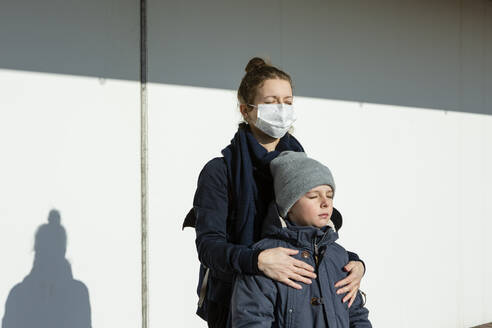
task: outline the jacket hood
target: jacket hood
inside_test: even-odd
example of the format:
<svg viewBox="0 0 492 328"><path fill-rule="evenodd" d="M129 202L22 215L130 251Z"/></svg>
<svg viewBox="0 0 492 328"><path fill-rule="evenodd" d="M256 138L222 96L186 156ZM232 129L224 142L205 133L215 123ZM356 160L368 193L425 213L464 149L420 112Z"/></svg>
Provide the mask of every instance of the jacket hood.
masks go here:
<svg viewBox="0 0 492 328"><path fill-rule="evenodd" d="M268 209L267 215L263 221L262 230L262 238L271 237L285 240L298 247L308 247L312 245L313 239L321 240L321 245L335 242L338 238L338 234L336 231L336 227L334 224L321 228L310 226L299 226L294 224L288 220L284 219L280 216L275 202L271 202ZM332 217L332 221L342 222L341 215L334 207Z"/></svg>

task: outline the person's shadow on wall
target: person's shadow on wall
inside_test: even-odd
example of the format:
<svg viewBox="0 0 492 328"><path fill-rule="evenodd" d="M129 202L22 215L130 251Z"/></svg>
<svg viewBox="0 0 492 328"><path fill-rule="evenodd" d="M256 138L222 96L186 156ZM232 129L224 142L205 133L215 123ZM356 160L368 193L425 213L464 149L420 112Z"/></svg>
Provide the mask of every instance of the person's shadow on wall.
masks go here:
<svg viewBox="0 0 492 328"><path fill-rule="evenodd" d="M73 278L70 264L65 257L67 238L65 230L60 221L60 213L56 210L51 210L48 219L48 223L40 225L35 235L35 256L32 270L23 281L12 288L6 301L5 312L2 323L2 328L91 328L91 314L88 290L83 283Z"/></svg>

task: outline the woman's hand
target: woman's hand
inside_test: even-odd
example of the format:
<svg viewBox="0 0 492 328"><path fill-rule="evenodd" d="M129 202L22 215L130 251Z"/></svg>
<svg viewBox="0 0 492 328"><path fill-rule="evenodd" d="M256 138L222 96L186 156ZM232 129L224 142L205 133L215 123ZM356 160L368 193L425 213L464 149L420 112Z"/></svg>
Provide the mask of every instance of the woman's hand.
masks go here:
<svg viewBox="0 0 492 328"><path fill-rule="evenodd" d="M289 249L287 248L278 247L276 248L268 249L261 252L258 257L258 268L268 277L275 280L297 289L302 289L301 285L297 284L293 280L308 284L312 283L311 279L315 279L316 275L314 272L314 268L308 264L300 260L293 258L292 255L298 254L298 250Z"/></svg>
<svg viewBox="0 0 492 328"><path fill-rule="evenodd" d="M345 278L337 282L334 287L339 288L336 292L338 294L348 293L344 296L343 300L344 304L347 300L350 300L348 307L350 308L355 300L360 284L362 278L364 274L364 267L361 261L350 261L344 268L345 271L349 272L349 275ZM344 287L340 289L339 287Z"/></svg>

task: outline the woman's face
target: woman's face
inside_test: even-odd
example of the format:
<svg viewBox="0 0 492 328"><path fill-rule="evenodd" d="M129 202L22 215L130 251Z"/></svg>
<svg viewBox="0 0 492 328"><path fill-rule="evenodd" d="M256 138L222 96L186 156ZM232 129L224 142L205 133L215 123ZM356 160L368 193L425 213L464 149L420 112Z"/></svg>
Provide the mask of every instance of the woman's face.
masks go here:
<svg viewBox="0 0 492 328"><path fill-rule="evenodd" d="M292 104L293 100L292 89L289 81L281 79L268 79L263 82L262 86L257 89L256 95L254 99L254 103L249 105L268 104ZM257 118L257 107L246 106L248 104L242 104L240 109L244 119L250 126L254 126Z"/></svg>

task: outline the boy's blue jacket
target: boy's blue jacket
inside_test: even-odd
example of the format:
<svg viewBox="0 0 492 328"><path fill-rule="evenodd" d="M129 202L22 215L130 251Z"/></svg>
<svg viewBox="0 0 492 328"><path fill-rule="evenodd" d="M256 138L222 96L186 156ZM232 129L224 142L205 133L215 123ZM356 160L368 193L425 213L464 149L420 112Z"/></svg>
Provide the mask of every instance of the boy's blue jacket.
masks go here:
<svg viewBox="0 0 492 328"><path fill-rule="evenodd" d="M232 324L234 328L246 327L250 328L259 327L300 327L361 328L372 327L368 319L368 310L363 307L363 301L359 291L354 303L349 310L347 303L342 302L343 295L336 295L335 283L348 275L342 268L348 263L348 255L346 250L335 242L338 238L338 234L330 226L322 230L312 226L296 226L280 218L274 204L269 207L269 213L263 224L263 239L252 246L256 249L264 249L278 247L296 249L300 251L294 257L307 263L316 268L317 278L313 280L311 285L300 283L303 290L298 290L276 281L270 279L262 275L238 275L234 286L231 304ZM333 215L340 215L334 208Z"/></svg>

